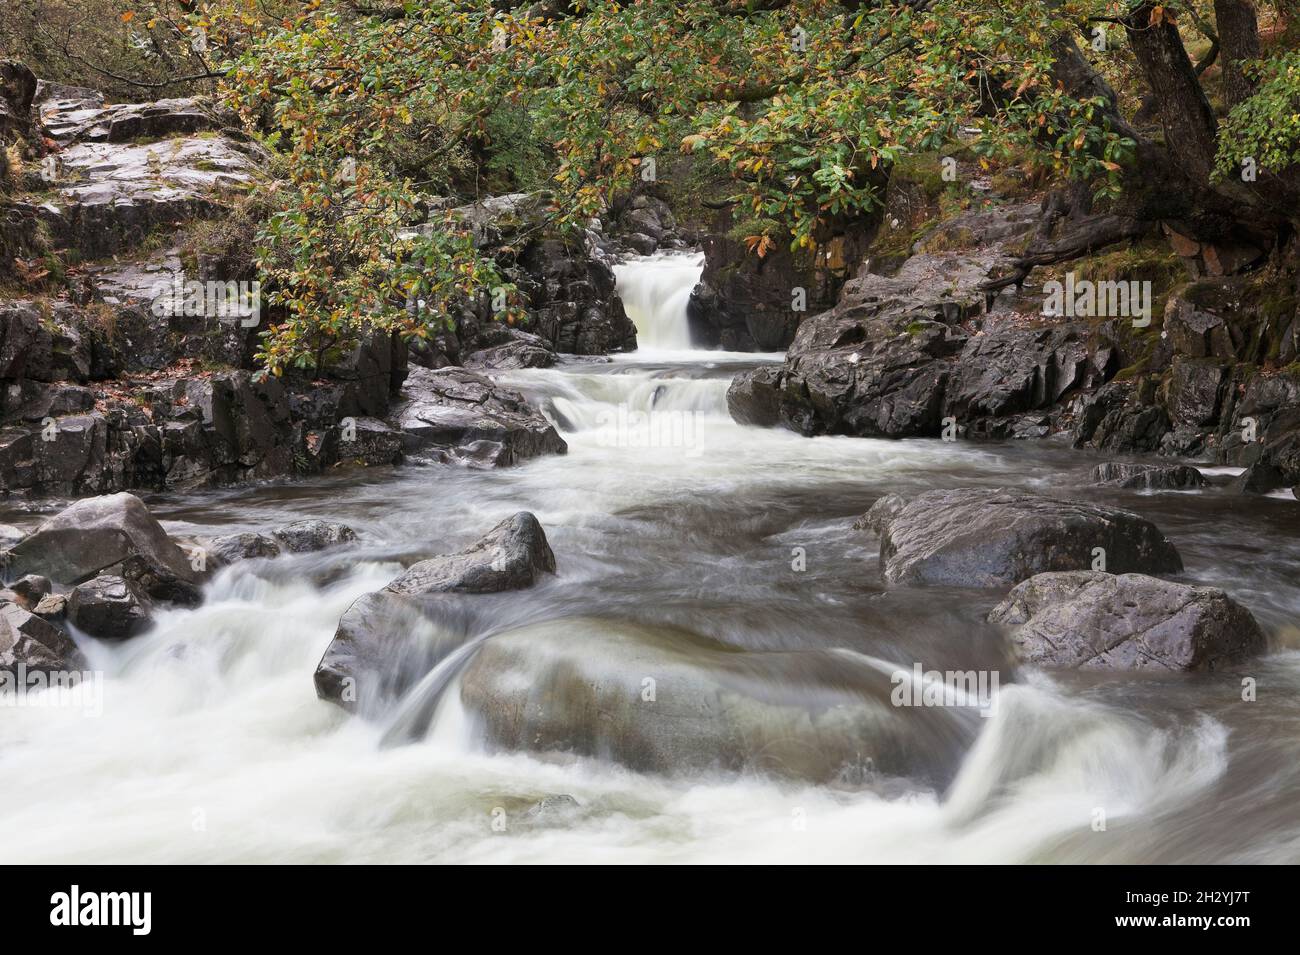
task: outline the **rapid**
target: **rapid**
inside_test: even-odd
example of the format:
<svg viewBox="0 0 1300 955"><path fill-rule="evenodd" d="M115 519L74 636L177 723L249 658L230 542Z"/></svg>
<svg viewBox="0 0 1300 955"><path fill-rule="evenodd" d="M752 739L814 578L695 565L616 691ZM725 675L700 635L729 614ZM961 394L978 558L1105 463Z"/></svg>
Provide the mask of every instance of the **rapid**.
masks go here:
<svg viewBox="0 0 1300 955"><path fill-rule="evenodd" d="M1298 862L1300 847L1300 521L1294 501L1236 498L1215 487L1193 492L1139 493L1068 485L1093 459L1054 442L985 444L819 437L741 426L727 415L726 390L735 373L782 356L691 351L684 309L701 257L677 255L629 261L618 268L619 290L637 326L642 349L629 355L498 375L541 407L569 443L569 453L494 472L445 467L380 468L295 483L154 496L147 503L173 534L235 533L312 516L347 522L361 536L355 549L233 564L214 579L200 608L164 611L152 632L121 644L78 641L104 677L101 715L34 706L0 712L0 862ZM1252 609L1272 640L1271 654L1237 669L1189 676L1055 672L1017 668L984 617L1001 593L885 587L877 575L875 538L851 525L881 494L973 485L1056 489L1137 510L1161 527L1183 554L1188 579L1223 587ZM549 648L589 639L596 672L617 672L623 640L599 639L607 631L670 646L681 672L722 672L760 687L792 721L844 698L879 699L891 669L991 668L1003 673L994 711L909 712L908 746L934 771L895 773L873 764L814 779L800 772L803 745L765 736L744 769L688 767L677 773L639 773L605 757L494 751L461 695L460 673L486 634L519 632L539 650L528 659L545 668ZM515 510L535 512L557 557L558 575L522 592L475 597L472 612L438 630L445 661L382 719L357 719L316 697L311 675L347 606L396 577L404 562L466 546ZM1258 701L1240 706L1243 678L1256 680ZM0 520L31 526L39 516L11 509Z"/></svg>

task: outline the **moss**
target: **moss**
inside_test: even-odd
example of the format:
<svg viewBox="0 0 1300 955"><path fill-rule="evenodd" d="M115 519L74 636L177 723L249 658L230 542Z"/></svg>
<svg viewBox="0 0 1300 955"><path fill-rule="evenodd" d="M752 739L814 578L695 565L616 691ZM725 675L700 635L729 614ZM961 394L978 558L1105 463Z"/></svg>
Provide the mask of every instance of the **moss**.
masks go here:
<svg viewBox="0 0 1300 955"><path fill-rule="evenodd" d="M1160 321L1171 293L1186 282L1187 274L1181 260L1163 240L1150 240L1112 251L1082 259L1071 265L1078 278L1094 281L1150 281L1152 288L1152 312L1153 326Z"/></svg>
<svg viewBox="0 0 1300 955"><path fill-rule="evenodd" d="M978 244L976 237L971 230L964 228L941 230L934 238L925 243L926 251L933 252L954 251L973 248Z"/></svg>

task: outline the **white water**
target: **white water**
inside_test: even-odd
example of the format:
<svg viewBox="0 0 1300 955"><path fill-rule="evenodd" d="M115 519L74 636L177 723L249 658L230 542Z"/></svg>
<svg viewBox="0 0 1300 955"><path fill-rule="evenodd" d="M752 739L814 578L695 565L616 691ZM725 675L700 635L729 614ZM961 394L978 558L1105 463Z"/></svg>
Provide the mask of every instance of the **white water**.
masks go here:
<svg viewBox="0 0 1300 955"><path fill-rule="evenodd" d="M164 613L155 631L121 645L86 643L93 665L107 672L102 716L43 709L0 710L1 862L690 862L1295 861L1300 833L1292 798L1251 826L1224 814L1223 805L1267 806L1295 785L1300 709L1261 702L1243 711L1266 720L1264 733L1222 701L1235 699L1235 677L1194 686L1158 681L1069 684L1033 674L1000 690L995 716L983 721L946 793L906 783L878 789L812 785L754 775L647 776L593 759L488 753L451 677L422 743L383 746L390 722L366 723L316 699L311 674L349 603L395 577L401 565L381 559L291 557L229 568L211 584L202 608ZM872 591L874 546L847 529L852 517L881 492L968 483L1044 483L1060 466L1015 447L819 438L737 426L724 412L730 356L696 354L692 365L636 358L569 370L527 371L508 376L561 420L571 453L500 473L410 468L376 479L200 498L172 526L177 530L249 529L300 516L331 516L357 525L371 553L418 546L432 554L474 539L504 514L523 507L538 514L556 551L560 575L510 605L520 624L598 605L697 626L755 652L814 644L899 662L973 643L982 607L967 608L949 595ZM698 413L697 444L670 448L630 440L618 408ZM1284 700L1300 698L1300 654L1284 653L1250 671ZM529 824L527 808L551 793L574 796L578 809ZM789 552L807 547L808 576L789 575ZM1181 498L1142 506L1188 509L1196 499ZM1093 828L1098 808L1105 812L1106 830Z"/></svg>
<svg viewBox="0 0 1300 955"><path fill-rule="evenodd" d="M698 282L703 270L704 258L702 253L664 254L636 259L615 266L618 292L628 314L637 328L638 343L640 351L685 351L691 348L686 312L691 291Z"/></svg>

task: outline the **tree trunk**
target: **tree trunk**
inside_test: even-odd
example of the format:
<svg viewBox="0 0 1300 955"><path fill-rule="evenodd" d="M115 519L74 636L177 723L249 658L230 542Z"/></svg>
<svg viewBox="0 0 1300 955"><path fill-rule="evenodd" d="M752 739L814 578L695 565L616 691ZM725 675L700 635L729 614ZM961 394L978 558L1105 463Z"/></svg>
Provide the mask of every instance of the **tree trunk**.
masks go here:
<svg viewBox="0 0 1300 955"><path fill-rule="evenodd" d="M1123 19L1137 61L1156 99L1170 157L1195 183L1206 187L1213 169L1217 146L1217 122L1175 25L1166 14L1156 22L1151 19L1155 4L1143 2Z"/></svg>
<svg viewBox="0 0 1300 955"><path fill-rule="evenodd" d="M1251 0L1214 0L1215 17L1223 55L1222 69L1225 98L1229 107L1237 105L1254 94L1254 85L1242 70L1243 62L1260 58L1261 52L1256 12Z"/></svg>

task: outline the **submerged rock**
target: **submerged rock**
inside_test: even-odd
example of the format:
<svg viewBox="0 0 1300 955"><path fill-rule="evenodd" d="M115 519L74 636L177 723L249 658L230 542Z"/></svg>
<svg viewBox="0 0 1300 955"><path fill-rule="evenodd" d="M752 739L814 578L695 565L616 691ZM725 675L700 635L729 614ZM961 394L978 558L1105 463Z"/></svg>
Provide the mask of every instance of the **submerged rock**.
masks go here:
<svg viewBox="0 0 1300 955"><path fill-rule="evenodd" d="M892 706L890 674L827 652L747 653L686 632L589 618L566 618L487 638L460 676L461 700L496 749L536 752L561 752L611 760L638 771L671 774L714 771L755 771L813 782L871 782L879 776L907 776L938 784L947 779L980 720L972 712Z"/></svg>
<svg viewBox="0 0 1300 955"><path fill-rule="evenodd" d="M881 537L880 566L888 583L990 588L1013 584L1042 572L1091 569L1100 557L1112 573L1144 572L1161 573L1182 571L1182 561L1175 549L1153 523L1133 513L1093 504L1055 500L1013 490L973 488L929 491L909 500L895 494L881 498L855 526L874 529Z"/></svg>
<svg viewBox="0 0 1300 955"><path fill-rule="evenodd" d="M556 572L555 559L539 521L529 512L520 512L500 523L471 547L457 553L435 557L413 565L381 591L361 596L341 617L338 628L314 675L318 695L351 710L376 711L381 703L400 695L435 664L444 651L433 626L421 609L420 598L443 594L485 594L530 587L544 574Z"/></svg>
<svg viewBox="0 0 1300 955"><path fill-rule="evenodd" d="M1182 465L1158 465L1112 462L1096 465L1091 474L1093 483L1129 489L1182 489L1203 487L1208 483L1198 469Z"/></svg>
<svg viewBox="0 0 1300 955"><path fill-rule="evenodd" d="M318 551L356 541L358 537L352 528L339 522L314 519L308 519L287 524L272 531L271 535L287 550L293 553L301 553Z"/></svg>
<svg viewBox="0 0 1300 955"><path fill-rule="evenodd" d="M152 622L151 617L152 606L147 595L129 581L119 576L103 575L79 585L72 590L67 602L66 611L68 621L86 634L102 639L119 640L134 636L149 628Z"/></svg>
<svg viewBox="0 0 1300 955"><path fill-rule="evenodd" d="M1267 641L1252 614L1218 588L1185 585L1138 574L1113 575L1088 571L1039 574L1017 585L989 616L990 622L1007 627L1020 655L1027 662L1043 666L1100 669L1210 670L1263 652Z"/></svg>
<svg viewBox="0 0 1300 955"><path fill-rule="evenodd" d="M79 584L104 574L125 577L154 598L194 604L199 599L197 577L181 548L176 545L140 499L126 492L81 500L43 523L10 552L10 572L19 574L38 573L67 584Z"/></svg>
<svg viewBox="0 0 1300 955"><path fill-rule="evenodd" d="M279 557L281 550L279 544L270 537L255 533L240 533L203 540L203 545L209 556L214 557L217 563L225 565L248 559Z"/></svg>

